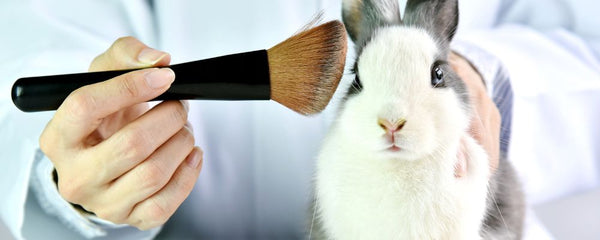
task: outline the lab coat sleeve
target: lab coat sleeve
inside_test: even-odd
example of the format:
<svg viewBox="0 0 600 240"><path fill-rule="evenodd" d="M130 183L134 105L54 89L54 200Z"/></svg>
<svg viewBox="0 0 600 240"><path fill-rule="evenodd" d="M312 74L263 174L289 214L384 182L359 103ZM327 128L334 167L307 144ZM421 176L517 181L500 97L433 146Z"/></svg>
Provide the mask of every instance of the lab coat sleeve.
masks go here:
<svg viewBox="0 0 600 240"><path fill-rule="evenodd" d="M536 0L500 0L496 17L496 26L500 26L510 24L516 24L524 26L537 31L550 39L558 40L565 36L555 36L561 31L567 32L578 40L571 39L560 43L564 49L576 55L581 59L588 62L597 60L600 56L600 20L597 16L598 9L600 6L600 2L593 0L564 0L558 1ZM586 46L585 49L579 49L573 48L577 41ZM596 60L589 59L593 56Z"/></svg>
<svg viewBox="0 0 600 240"><path fill-rule="evenodd" d="M13 106L10 96L11 86L17 78L25 76L45 75L86 71L89 64L95 56L105 50L118 37L132 35L152 44L151 33L142 25L130 23L133 17L140 23L147 19L150 15L138 12L146 5L145 1L72 1L66 0L58 2L9 0L0 2L0 28L3 32L0 39L0 87L3 93L0 97L0 156L0 190L4 196L0 198L0 217L17 240L32 234L22 229L35 229L37 235L50 239L68 239L105 235L113 239L126 238L132 234L149 238L156 234L156 229L143 234L132 226L124 232L120 225L119 235L113 235L114 225L89 218L75 217L76 212L67 202L60 198L48 170L52 169L51 163L39 150L38 139L44 127L52 116L53 112L37 113L23 113ZM51 216L51 218L64 220L62 227L73 226L91 226L98 231L91 230L82 235L62 236L57 232L70 232L48 229L42 224L32 227L27 224L39 224L40 221L29 221L27 216L37 215ZM26 214L25 203L37 196L28 196L30 184L39 199L45 213Z"/></svg>

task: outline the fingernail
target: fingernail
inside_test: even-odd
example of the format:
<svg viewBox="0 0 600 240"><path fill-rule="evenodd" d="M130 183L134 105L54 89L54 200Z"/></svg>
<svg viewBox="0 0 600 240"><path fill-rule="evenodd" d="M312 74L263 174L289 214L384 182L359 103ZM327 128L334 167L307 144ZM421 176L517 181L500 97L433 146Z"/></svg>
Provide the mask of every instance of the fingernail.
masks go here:
<svg viewBox="0 0 600 240"><path fill-rule="evenodd" d="M189 113L189 107L190 109L189 104L190 103L186 100L180 100L180 102L181 102L183 106L187 113L188 111Z"/></svg>
<svg viewBox="0 0 600 240"><path fill-rule="evenodd" d="M185 127L186 127L191 131L189 132L194 133L194 131L193 127L189 121L187 123L186 121Z"/></svg>
<svg viewBox="0 0 600 240"><path fill-rule="evenodd" d="M151 88L158 89L165 88L163 87L167 86L173 82L175 78L175 74L174 73L171 69L167 68L160 68L162 69L157 69L150 71L149 72L145 74L145 76L147 83Z"/></svg>
<svg viewBox="0 0 600 240"><path fill-rule="evenodd" d="M195 147L194 149L186 161L190 167L195 169L199 167L200 163L201 152L198 147Z"/></svg>
<svg viewBox="0 0 600 240"><path fill-rule="evenodd" d="M163 58L168 55L167 53L150 48L144 48L138 55L138 61L145 64L153 65L160 61Z"/></svg>

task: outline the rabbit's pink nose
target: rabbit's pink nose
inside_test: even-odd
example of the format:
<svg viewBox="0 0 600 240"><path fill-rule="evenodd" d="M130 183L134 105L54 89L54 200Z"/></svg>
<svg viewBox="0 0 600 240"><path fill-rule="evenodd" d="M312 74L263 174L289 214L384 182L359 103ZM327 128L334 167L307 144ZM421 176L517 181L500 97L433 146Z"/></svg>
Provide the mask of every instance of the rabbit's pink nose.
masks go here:
<svg viewBox="0 0 600 240"><path fill-rule="evenodd" d="M406 122L406 120L402 118L395 121L393 123L387 119L381 118L379 118L378 121L379 126L385 131L388 132L392 133L400 131L404 126Z"/></svg>

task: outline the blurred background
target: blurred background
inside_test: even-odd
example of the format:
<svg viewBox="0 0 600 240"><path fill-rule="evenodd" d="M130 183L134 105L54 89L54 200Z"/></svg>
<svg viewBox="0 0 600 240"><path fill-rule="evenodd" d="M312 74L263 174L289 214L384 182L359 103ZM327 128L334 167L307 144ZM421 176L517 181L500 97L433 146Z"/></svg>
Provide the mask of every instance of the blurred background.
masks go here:
<svg viewBox="0 0 600 240"><path fill-rule="evenodd" d="M514 113L509 158L516 168L523 183L529 206L527 239L600 239L600 18L597 14L600 2L595 0L460 0L460 24L456 39L482 48L499 58L510 73L514 91ZM174 63L271 46L299 28L322 8L327 19L340 19L341 0L291 1L279 2L263 0L251 1L152 1L154 16L147 15L147 1L53 1L0 1L0 27L5 33L0 39L0 52L11 52L0 56L1 89L6 94L18 76L84 71L93 57L102 52L119 36L134 35L151 46L172 53ZM279 107L273 104L261 105L241 103L232 107L241 114L251 109L255 111L254 120L265 120L264 126L285 120L296 126L320 126L316 129L305 128L314 139L320 138L333 119L336 102L343 92L336 94L334 102L322 115L309 121L314 125L306 124L285 113L272 115ZM2 117L0 152L13 152L21 150L8 134L17 129L32 132L30 142L36 142L36 135L50 115L36 116L13 114L20 121L38 121L38 126L33 130L23 129L25 125L10 125L11 117ZM46 231L61 228L60 222L43 214L31 196L25 203L30 212L25 212L24 221L36 222L45 229L24 229L41 238ZM220 122L206 114L224 107L221 103L192 103L205 109L196 113L201 132L220 127L209 122ZM10 166L0 177L0 185L7 189L19 184L11 171L17 168L15 160L2 157L2 163ZM13 206L4 206L0 230L0 239L13 239L7 227L17 221L7 216ZM276 188L277 179L291 176L293 170L260 179L266 186ZM2 94L1 113L6 115L16 112L7 96ZM309 182L312 169L299 167L298 182ZM258 136L256 141L272 140L283 128ZM310 157L319 146L315 142L298 162ZM204 136L195 137L201 146L209 145ZM352 77L345 76L340 89L345 89ZM285 200L301 206L305 202L290 198ZM105 6L117 6L128 11L115 11ZM6 199L18 199L24 195L8 195ZM354 54L350 51L348 65L353 63ZM285 143L284 136L274 142Z"/></svg>

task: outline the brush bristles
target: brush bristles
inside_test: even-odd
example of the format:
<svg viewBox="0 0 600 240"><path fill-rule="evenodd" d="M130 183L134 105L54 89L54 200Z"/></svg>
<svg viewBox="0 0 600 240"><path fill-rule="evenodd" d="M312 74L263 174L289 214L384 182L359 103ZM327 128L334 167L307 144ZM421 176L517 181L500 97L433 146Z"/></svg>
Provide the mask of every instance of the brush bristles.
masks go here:
<svg viewBox="0 0 600 240"><path fill-rule="evenodd" d="M307 115L318 113L325 109L336 89L342 76L345 64L347 47L346 32L343 24L339 21L332 21L313 28L300 32L268 50L271 85L271 99L272 99L293 110L302 114Z"/></svg>

